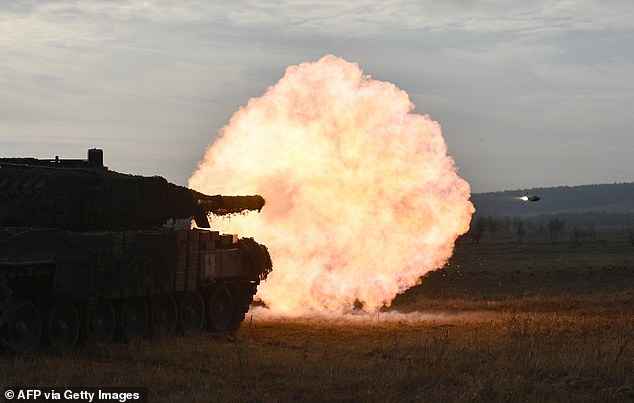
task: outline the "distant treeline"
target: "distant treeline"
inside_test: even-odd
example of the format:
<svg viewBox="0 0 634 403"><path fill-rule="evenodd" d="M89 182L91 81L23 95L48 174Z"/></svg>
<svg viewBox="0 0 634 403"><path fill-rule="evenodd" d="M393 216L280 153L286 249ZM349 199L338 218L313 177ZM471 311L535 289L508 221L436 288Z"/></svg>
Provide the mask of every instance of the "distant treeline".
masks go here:
<svg viewBox="0 0 634 403"><path fill-rule="evenodd" d="M514 216L474 215L469 231L466 235L475 243L479 242L483 237L501 239L515 239L521 241L528 239L557 241L558 240L569 240L577 242L592 240L597 240L597 236L608 234L612 237L626 238L630 244L634 247L634 213L614 213L595 211L596 212L548 214L543 214L531 216Z"/></svg>
<svg viewBox="0 0 634 403"><path fill-rule="evenodd" d="M619 213L634 213L634 183L615 183L613 184L605 184L574 186L563 186L547 188L542 188L473 194L471 199L476 208L476 216L533 216L547 214L558 214L592 212ZM542 199L537 202L524 202L518 198L525 195L537 195ZM603 220L619 219L614 215L613 217L599 217ZM587 218L578 218L585 221Z"/></svg>

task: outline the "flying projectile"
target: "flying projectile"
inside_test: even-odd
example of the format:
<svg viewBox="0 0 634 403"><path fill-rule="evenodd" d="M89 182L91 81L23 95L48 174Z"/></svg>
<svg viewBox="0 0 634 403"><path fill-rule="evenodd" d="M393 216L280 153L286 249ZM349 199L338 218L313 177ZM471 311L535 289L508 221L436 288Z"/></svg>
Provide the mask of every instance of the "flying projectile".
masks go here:
<svg viewBox="0 0 634 403"><path fill-rule="evenodd" d="M542 198L536 195L525 195L519 198L519 199L525 202L529 202L528 201L532 202L536 202L540 200Z"/></svg>

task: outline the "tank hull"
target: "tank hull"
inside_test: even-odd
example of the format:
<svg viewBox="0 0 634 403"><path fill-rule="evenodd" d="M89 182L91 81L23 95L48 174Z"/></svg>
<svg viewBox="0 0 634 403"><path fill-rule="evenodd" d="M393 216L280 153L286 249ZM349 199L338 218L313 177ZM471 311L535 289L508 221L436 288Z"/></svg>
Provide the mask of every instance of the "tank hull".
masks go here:
<svg viewBox="0 0 634 403"><path fill-rule="evenodd" d="M71 347L81 340L91 340L89 326L96 306L109 306L115 314L106 333L127 341L162 334L165 327L188 334L203 331L231 333L238 329L260 282L271 271L270 257L265 247L248 238L244 239L204 229L181 230L113 231L78 232L41 228L2 228L0 242L0 336L8 350L18 353L27 352L36 348L42 343ZM68 311L76 312L75 319L64 319L64 328L79 329L66 338L54 336L55 311L51 312L50 307L61 307ZM136 333L126 330L126 315L132 315L131 310L145 311L147 318L142 320ZM12 311L20 307L20 317L12 319ZM192 311L197 312L199 319L192 319ZM36 326L36 316L40 316L41 324ZM39 340L28 343L24 337ZM69 336L74 342L64 342ZM24 309L25 304L30 304L29 309Z"/></svg>

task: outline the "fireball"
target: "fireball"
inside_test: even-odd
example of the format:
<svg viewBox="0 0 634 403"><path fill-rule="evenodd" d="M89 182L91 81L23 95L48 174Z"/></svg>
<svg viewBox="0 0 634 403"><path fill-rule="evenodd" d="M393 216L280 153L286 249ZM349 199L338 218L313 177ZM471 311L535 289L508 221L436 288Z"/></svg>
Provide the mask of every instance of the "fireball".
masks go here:
<svg viewBox="0 0 634 403"><path fill-rule="evenodd" d="M317 61L288 67L283 77L260 97L251 99L234 114L189 180L189 187L208 194L261 194L267 201L262 213L219 220L211 224L223 231L249 236L268 246L274 263L274 270L257 294L275 312L291 315L301 315L313 312L339 312L361 305L367 310L375 310L389 303L397 293L415 284L423 274L443 265L451 255L456 238L467 231L473 211L468 183L458 176L454 160L450 157L438 123L423 115L413 113L414 106L406 93L390 83L372 79L354 63L329 55Z"/></svg>

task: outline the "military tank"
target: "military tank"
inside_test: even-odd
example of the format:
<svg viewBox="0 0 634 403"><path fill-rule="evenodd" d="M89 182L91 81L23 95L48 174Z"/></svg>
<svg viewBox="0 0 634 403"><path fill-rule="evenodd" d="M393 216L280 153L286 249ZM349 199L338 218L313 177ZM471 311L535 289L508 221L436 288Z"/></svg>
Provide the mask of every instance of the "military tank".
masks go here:
<svg viewBox="0 0 634 403"><path fill-rule="evenodd" d="M191 335L206 331L221 334L234 333L240 326L260 283L273 268L267 248L250 238L240 238L235 234L222 234L209 228L209 215L223 215L262 210L265 202L261 196L210 196L170 183L162 177L148 177L118 173L103 166L103 150L91 148L86 159L70 159L0 158L0 349L14 353L27 353L44 344L56 349L68 349L79 343L102 344L117 340L129 342L149 337L173 337L176 333Z"/></svg>

